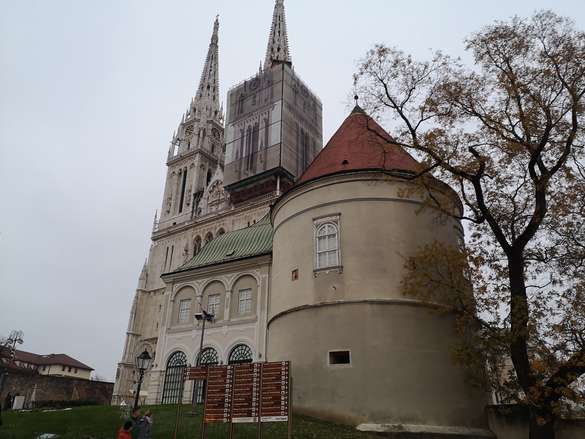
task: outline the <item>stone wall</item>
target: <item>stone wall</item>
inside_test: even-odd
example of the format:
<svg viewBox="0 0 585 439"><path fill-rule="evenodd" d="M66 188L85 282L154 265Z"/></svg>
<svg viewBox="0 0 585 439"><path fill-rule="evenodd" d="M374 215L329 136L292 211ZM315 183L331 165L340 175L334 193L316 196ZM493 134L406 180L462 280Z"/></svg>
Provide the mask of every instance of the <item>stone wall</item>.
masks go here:
<svg viewBox="0 0 585 439"><path fill-rule="evenodd" d="M0 400L3 405L9 392L12 396L21 395L25 397L25 407L31 407L31 399L37 402L46 401L90 401L100 405L105 405L110 403L113 390L113 383L74 378L50 376L41 375L34 372L15 369L10 369L4 378L2 387L0 391Z"/></svg>
<svg viewBox="0 0 585 439"><path fill-rule="evenodd" d="M487 407L488 422L490 430L496 434L498 439L523 439L528 438L529 434L528 423L528 411L524 408L519 406L513 405L506 406L502 405L491 405ZM556 422L556 439L581 439L585 437L585 419L562 419Z"/></svg>

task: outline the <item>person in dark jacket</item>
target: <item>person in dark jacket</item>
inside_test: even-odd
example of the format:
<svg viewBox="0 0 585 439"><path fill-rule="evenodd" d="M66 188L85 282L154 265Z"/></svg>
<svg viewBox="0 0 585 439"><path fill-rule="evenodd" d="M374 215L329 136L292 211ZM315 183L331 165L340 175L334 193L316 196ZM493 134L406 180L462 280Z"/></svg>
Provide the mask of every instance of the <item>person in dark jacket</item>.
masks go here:
<svg viewBox="0 0 585 439"><path fill-rule="evenodd" d="M152 414L150 410L147 410L142 418L139 420L137 428L138 432L137 439L151 439L151 434L152 418Z"/></svg>
<svg viewBox="0 0 585 439"><path fill-rule="evenodd" d="M132 425L131 434L132 439L137 439L138 437L139 430L138 425L140 421L141 417L141 413L139 409L138 410L137 408L132 410L131 415L126 421L127 422L131 422Z"/></svg>

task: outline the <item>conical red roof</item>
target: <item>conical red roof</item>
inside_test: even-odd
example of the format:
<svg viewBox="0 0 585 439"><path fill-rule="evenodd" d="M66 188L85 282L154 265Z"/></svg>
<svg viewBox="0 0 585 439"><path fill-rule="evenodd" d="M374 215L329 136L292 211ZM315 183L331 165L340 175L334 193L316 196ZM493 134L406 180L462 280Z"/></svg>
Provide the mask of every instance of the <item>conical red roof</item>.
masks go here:
<svg viewBox="0 0 585 439"><path fill-rule="evenodd" d="M316 157L311 164L300 177L297 183L300 183L327 175L349 171L374 169L390 171L417 173L422 170L422 165L400 146L391 143L391 138L387 132L357 105L352 112L345 120L327 144Z"/></svg>

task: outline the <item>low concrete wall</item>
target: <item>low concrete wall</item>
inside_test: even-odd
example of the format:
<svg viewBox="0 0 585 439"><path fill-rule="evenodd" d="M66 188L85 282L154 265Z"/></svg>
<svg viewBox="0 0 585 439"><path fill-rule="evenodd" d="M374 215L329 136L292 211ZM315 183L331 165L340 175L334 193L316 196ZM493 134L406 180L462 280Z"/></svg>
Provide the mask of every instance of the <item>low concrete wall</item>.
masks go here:
<svg viewBox="0 0 585 439"><path fill-rule="evenodd" d="M17 369L9 369L7 373L4 377L3 383L0 393L0 402L4 408L6 397L9 392L12 397L16 395L21 395L25 397L25 407L30 407L33 399L37 402L46 401L90 401L102 405L106 405L110 403L114 384L109 382L94 381L75 378L49 376L41 375L35 372L28 371Z"/></svg>
<svg viewBox="0 0 585 439"><path fill-rule="evenodd" d="M528 410L524 407L516 405L491 405L486 408L488 419L489 429L496 434L498 439L527 439L529 436L528 417ZM556 422L556 439L581 439L585 438L585 419L562 419Z"/></svg>

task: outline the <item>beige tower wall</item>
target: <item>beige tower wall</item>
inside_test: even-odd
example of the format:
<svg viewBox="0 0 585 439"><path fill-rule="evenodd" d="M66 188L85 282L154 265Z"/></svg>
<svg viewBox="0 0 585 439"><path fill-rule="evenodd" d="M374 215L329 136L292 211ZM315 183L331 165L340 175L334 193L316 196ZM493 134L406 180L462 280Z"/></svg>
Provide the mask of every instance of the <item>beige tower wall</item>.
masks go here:
<svg viewBox="0 0 585 439"><path fill-rule="evenodd" d="M275 229L268 331L267 360L291 360L293 365L294 405L297 410L352 424L377 423L422 426L430 431L435 427L464 428L484 426L483 411L487 395L466 385L464 369L453 362L451 352L457 341L452 317L433 311L429 304L401 295L400 284L404 271L404 258L414 253L422 245L436 240L456 245L462 241L461 224L451 219L440 221L434 211L422 208L416 197L405 197L406 181L374 173L355 173L325 178L302 186L283 197L273 209L272 218ZM314 221L327 216L338 217L340 230L341 268L326 272L314 270ZM350 365L329 365L329 351L348 350L351 356ZM298 270L298 280L291 275L293 270Z"/></svg>

